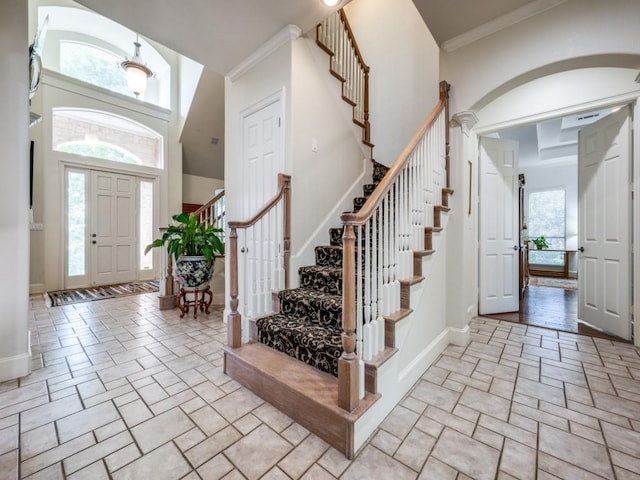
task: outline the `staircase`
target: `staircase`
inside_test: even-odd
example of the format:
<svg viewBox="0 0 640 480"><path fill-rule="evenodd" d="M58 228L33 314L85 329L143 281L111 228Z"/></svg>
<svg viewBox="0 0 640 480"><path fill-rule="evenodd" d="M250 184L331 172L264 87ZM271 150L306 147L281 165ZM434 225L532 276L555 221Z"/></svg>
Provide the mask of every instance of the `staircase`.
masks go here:
<svg viewBox="0 0 640 480"><path fill-rule="evenodd" d="M353 209L341 216L342 226L331 227L328 233L329 244L315 247L315 265L301 267L298 272L299 288L289 288L287 279L283 287L271 288L273 312L252 317L251 312L261 310L250 306L244 308L245 320L238 310L242 293L238 283L238 229L245 228L261 229L256 223L271 215L284 224L284 257L274 262L287 275L290 238L289 202L290 178L281 184L279 192L252 219L245 222L229 222L230 308L227 324L228 344L225 348L225 372L350 458L389 409L388 400L397 398L429 356L446 342L446 336L429 346L430 352L407 350L399 360L396 336L401 325L414 322L416 331L423 332L425 319L412 314L412 291L425 280L428 261L434 254L434 235L441 235L449 207L448 199L453 193L449 186L448 125L448 85L442 81L439 102L390 169L373 161L372 183L363 186L363 196L353 199ZM318 43L331 57L330 72L343 83L342 98L354 107L354 122L363 127L363 142L370 147L368 113L368 88L365 83L350 79L349 72L369 75L368 68L359 67L361 59L342 10L318 26ZM390 388L388 373L382 391L379 372L394 367L395 383ZM265 307L267 295L262 292L246 304ZM337 54L355 50L342 59Z"/></svg>
<svg viewBox="0 0 640 480"><path fill-rule="evenodd" d="M338 360L342 353L342 228L332 228L329 232L330 245L315 247L316 265L299 268L299 288L283 290L277 293L278 301L278 313L260 318L255 321L257 336L256 340L276 350L286 354L334 376L338 377ZM353 199L354 212L359 211L381 180L388 169L380 163L374 170L373 183L363 186L363 196Z"/></svg>

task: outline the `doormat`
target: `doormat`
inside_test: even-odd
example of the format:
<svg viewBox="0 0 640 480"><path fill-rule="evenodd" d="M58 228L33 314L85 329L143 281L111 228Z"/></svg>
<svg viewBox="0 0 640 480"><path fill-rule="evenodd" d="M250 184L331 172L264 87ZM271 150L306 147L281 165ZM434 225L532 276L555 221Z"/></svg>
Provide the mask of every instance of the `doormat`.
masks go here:
<svg viewBox="0 0 640 480"><path fill-rule="evenodd" d="M147 293L157 292L159 289L159 282L157 281L135 282L106 286L55 291L45 294L45 299L50 299L50 306L59 306L119 297Z"/></svg>
<svg viewBox="0 0 640 480"><path fill-rule="evenodd" d="M530 286L546 287L561 288L571 290L577 289L577 279L566 279L546 277L531 277L529 281Z"/></svg>

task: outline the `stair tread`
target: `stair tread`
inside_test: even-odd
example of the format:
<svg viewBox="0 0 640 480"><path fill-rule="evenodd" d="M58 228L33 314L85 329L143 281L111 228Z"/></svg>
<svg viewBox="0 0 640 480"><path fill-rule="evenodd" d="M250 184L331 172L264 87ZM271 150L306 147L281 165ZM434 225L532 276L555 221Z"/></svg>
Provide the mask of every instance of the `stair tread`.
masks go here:
<svg viewBox="0 0 640 480"><path fill-rule="evenodd" d="M288 294L298 296L298 295L309 296L320 299L320 298L327 301L342 301L342 296L340 295L327 293L308 288L298 287L298 288L282 290L278 294L284 296Z"/></svg>

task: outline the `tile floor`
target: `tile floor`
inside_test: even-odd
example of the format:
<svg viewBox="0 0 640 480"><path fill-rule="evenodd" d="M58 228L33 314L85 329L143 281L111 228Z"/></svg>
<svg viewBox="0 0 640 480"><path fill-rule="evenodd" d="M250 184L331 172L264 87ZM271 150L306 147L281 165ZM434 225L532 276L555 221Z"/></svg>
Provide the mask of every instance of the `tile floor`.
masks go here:
<svg viewBox="0 0 640 480"><path fill-rule="evenodd" d="M197 319L180 319L175 311L158 312L155 294L150 294L48 309L40 298L33 297L31 306L34 361L33 373L22 380L0 383L0 479L233 479L504 479L640 479L640 351L630 345L489 319L477 319L472 322L472 342L465 348L450 346L381 425L353 462L348 459L223 374L221 346L226 334L220 310Z"/></svg>

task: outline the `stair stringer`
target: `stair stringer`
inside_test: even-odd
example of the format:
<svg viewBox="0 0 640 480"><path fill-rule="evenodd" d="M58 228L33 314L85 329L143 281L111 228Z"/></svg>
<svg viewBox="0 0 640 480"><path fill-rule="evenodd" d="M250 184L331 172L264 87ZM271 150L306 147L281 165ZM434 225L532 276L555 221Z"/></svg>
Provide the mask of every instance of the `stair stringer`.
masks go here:
<svg viewBox="0 0 640 480"><path fill-rule="evenodd" d="M300 37L299 41L304 41L312 53L313 59L315 64L321 72L320 77L331 91L335 92L334 98L336 103L349 130L357 140L363 153L364 157L370 160L373 158L372 151L372 147L368 146L362 141L363 133L363 127L353 122L353 107L342 99L343 94L342 89L342 82L330 73L330 56L317 45L315 38L315 29Z"/></svg>
<svg viewBox="0 0 640 480"><path fill-rule="evenodd" d="M424 280L410 286L410 306L413 312L394 325L396 353L377 368L377 388L380 398L356 422L354 428L354 451L357 452L389 413L414 385L449 344L466 345L470 339L470 333L468 325L465 329L455 329L447 325L447 298L444 292L447 274L447 230L448 214L443 215L442 223L443 229L433 235L434 254L422 258L422 264Z"/></svg>

